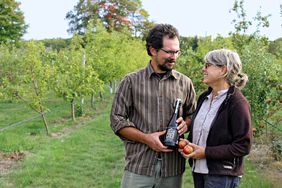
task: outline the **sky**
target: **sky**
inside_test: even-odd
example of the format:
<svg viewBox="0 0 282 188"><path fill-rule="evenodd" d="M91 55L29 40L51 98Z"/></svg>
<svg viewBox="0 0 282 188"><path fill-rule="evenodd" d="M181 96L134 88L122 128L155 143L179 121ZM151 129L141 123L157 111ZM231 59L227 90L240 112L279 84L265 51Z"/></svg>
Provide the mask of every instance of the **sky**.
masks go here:
<svg viewBox="0 0 282 188"><path fill-rule="evenodd" d="M216 37L218 34L222 36L226 37L230 31L234 31L234 27L231 22L236 16L234 12L232 13L229 12L233 5L234 0L142 0L143 8L150 14L149 19L157 23L168 23L173 25L178 29L181 36L209 36ZM67 33L68 25L68 20L65 19L66 13L72 10L79 0L15 0L21 3L20 8L24 13L25 21L29 26L27 33L22 37L27 40L32 39L66 38L70 38L72 36ZM253 18L259 10L261 11L263 16L271 14L270 20L270 27L266 29L261 29L261 34L272 40L282 37L282 16L280 13L280 4L282 4L282 0L245 0L244 6L248 19L253 22ZM255 27L250 29L249 33L254 32Z"/></svg>

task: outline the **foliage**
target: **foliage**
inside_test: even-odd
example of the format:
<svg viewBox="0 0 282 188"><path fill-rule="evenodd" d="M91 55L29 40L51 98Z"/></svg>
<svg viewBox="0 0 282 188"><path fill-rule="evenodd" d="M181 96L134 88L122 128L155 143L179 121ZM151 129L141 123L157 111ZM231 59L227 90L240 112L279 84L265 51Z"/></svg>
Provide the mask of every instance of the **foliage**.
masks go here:
<svg viewBox="0 0 282 188"><path fill-rule="evenodd" d="M44 43L44 46L47 48L51 48L51 49L59 51L60 50L66 48L70 45L71 39L66 39L59 38L55 39L48 39L38 41Z"/></svg>
<svg viewBox="0 0 282 188"><path fill-rule="evenodd" d="M13 52L17 50L12 46L2 45L0 47L0 68L1 66L0 73L0 100L7 100L10 98L11 100L9 92L7 92L9 84L15 82L15 76L17 73L17 66L11 66L11 64L16 65L18 64L19 58Z"/></svg>
<svg viewBox="0 0 282 188"><path fill-rule="evenodd" d="M281 91L279 91L279 79L281 82L281 75L278 73L282 71L281 63L278 63L279 60L275 59L273 55L267 52L267 46L264 45L264 41L261 41L258 39L250 41L250 44L245 46L242 50L241 59L243 63L243 68L249 77L249 81L243 91L249 101L251 105L253 121L255 126L259 129L264 127L264 121L271 117L276 110L279 109L279 105L281 106L279 99L281 95Z"/></svg>
<svg viewBox="0 0 282 188"><path fill-rule="evenodd" d="M20 3L15 1L16 0L1 0L0 3L0 44L3 43L18 42L20 39L24 34L26 32L27 26L24 21L24 17L23 13L19 8Z"/></svg>
<svg viewBox="0 0 282 188"><path fill-rule="evenodd" d="M257 128L257 133L260 133L265 127L265 120L272 119L275 112L281 108L281 91L279 90L282 78L280 73L282 69L282 59L277 59L277 57L268 52L268 42L262 37L253 36L251 37L240 35L243 43L244 40L245 45L238 49L238 40L233 40L234 34L233 36L226 38L219 36L213 40L209 37L201 38L197 38L197 47L194 51L192 48L193 43L187 39L184 43L181 43L182 54L177 63L177 69L191 78L196 88L197 94L199 94L208 87L202 84L202 59L209 51L220 48L228 48L239 52L243 65L243 70L249 77L249 81L243 91L251 105L253 124L253 126Z"/></svg>
<svg viewBox="0 0 282 188"><path fill-rule="evenodd" d="M252 24L256 23L256 29L254 33L253 31L253 35L259 35L260 29L262 27L269 27L269 23L268 18L271 16L269 15L263 16L260 10L259 10L254 18L253 22L249 20L246 19L247 15L244 8L244 0L235 0L232 9L231 8L230 12L235 12L237 17L232 20L232 22L234 25L235 31L234 33L243 35L246 34Z"/></svg>
<svg viewBox="0 0 282 188"><path fill-rule="evenodd" d="M243 68L250 78L245 89L243 90L251 105L253 123L253 126L257 128L259 134L265 127L265 121L273 116L273 115L277 109L281 108L280 98L281 94L279 90L279 86L281 82L281 78L280 74L282 66L279 48L279 44L275 44L269 45L268 39L260 36L260 29L264 27L269 27L269 23L268 19L271 15L262 16L262 12L258 11L252 22L246 19L246 13L244 9L244 0L235 0L232 10L237 14L237 19L233 20L235 32L230 32L231 39L234 47L241 57L243 64ZM245 34L255 22L256 24L256 30L250 35Z"/></svg>
<svg viewBox="0 0 282 188"><path fill-rule="evenodd" d="M109 83L112 81L120 79L127 73L133 71L142 67L148 62L146 53L143 42L137 39L131 37L124 33L114 31L110 33L105 30L102 26L97 26L95 33L89 28L86 34L86 47L85 45L87 62L91 64L93 68L98 74L100 79L105 83Z"/></svg>
<svg viewBox="0 0 282 188"><path fill-rule="evenodd" d="M72 106L71 107L71 113L74 121L75 119L75 113L74 108L75 101L98 91L101 90L103 83L98 77L97 73L90 64L86 63L84 64L83 58L85 54L84 50L81 45L81 38L77 35L75 35L72 40L71 44L70 49L63 50L58 53L58 57L57 62L53 65L55 65L56 72L52 78L51 82L53 86L54 91L60 96L62 96L65 100L70 102Z"/></svg>
<svg viewBox="0 0 282 188"><path fill-rule="evenodd" d="M190 48L194 51L196 51L198 47L198 40L199 42L198 36L192 37L186 37L180 36L180 43L181 49L190 49ZM183 51L182 54L184 53L185 55L185 51Z"/></svg>
<svg viewBox="0 0 282 188"><path fill-rule="evenodd" d="M246 33L246 32L250 25L252 25L252 22L247 20L246 17L246 13L244 7L244 0L235 0L232 9L231 8L230 12L233 11L236 13L237 19L235 17L232 21L233 25L234 23L235 33L242 34Z"/></svg>
<svg viewBox="0 0 282 188"><path fill-rule="evenodd" d="M236 13L237 18L233 19L232 24L234 24L234 28L235 30L236 31L228 33L231 35L233 43L239 53L241 53L241 49L253 39L260 35L260 29L264 27L269 27L269 23L268 19L270 15L263 16L260 10L257 13L255 17L254 15L253 21L247 20L247 15L244 8L244 0L235 0L233 6L233 8L229 11ZM256 24L256 30L252 32L252 34L251 35L247 35L247 31L251 30L250 29L250 25L251 27L255 22ZM266 39L264 39L264 40L268 40Z"/></svg>
<svg viewBox="0 0 282 188"><path fill-rule="evenodd" d="M47 110L45 107L44 100L46 96L48 88L48 79L51 74L52 70L42 59L42 54L46 53L42 43L35 43L33 40L24 44L23 48L20 49L20 51L17 49L12 49L12 51L4 53L5 56L3 60L8 62L1 62L5 65L3 70L2 85L2 93L5 93L6 98L9 97L14 97L14 99L23 101L32 109L41 115L48 135L48 125L44 114ZM10 62L14 62L13 66L11 66Z"/></svg>
<svg viewBox="0 0 282 188"><path fill-rule="evenodd" d="M184 42L181 42L181 50L182 54L178 60L177 63L177 69L191 78L194 84L194 85L198 95L199 94L205 90L206 90L207 86L202 83L202 78L203 78L202 74L203 60L204 57L209 51L220 48L228 48L233 49L232 42L230 38L224 38L219 35L218 37L213 40L212 40L211 36L209 36L201 38L196 37L194 38L186 38L182 37L183 40L184 38Z"/></svg>
<svg viewBox="0 0 282 188"><path fill-rule="evenodd" d="M282 38L279 38L274 41L270 42L268 51L273 54L279 59L282 59Z"/></svg>
<svg viewBox="0 0 282 188"><path fill-rule="evenodd" d="M84 34L89 23L96 25L100 21L103 25L109 32L114 31L120 31L124 29L124 28L128 28L132 33L136 35L143 32L148 22L148 15L147 11L142 8L142 4L140 0L131 0L127 1L123 0L102 0L98 1L86 0L79 0L78 4L74 8L74 10L67 13L66 17L69 21L69 25L70 27L68 31L72 33L76 32L80 34Z"/></svg>

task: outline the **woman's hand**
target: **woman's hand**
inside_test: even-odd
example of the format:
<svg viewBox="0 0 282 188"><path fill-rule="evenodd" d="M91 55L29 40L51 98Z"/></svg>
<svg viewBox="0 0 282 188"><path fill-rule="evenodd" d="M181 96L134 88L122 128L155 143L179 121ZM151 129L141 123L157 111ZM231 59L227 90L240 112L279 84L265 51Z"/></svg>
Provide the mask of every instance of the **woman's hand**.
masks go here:
<svg viewBox="0 0 282 188"><path fill-rule="evenodd" d="M184 158L200 159L206 158L205 157L205 147L199 146L195 144L189 142L188 145L192 147L193 148L193 152L189 154L188 155L183 152L183 149L178 149L178 150Z"/></svg>

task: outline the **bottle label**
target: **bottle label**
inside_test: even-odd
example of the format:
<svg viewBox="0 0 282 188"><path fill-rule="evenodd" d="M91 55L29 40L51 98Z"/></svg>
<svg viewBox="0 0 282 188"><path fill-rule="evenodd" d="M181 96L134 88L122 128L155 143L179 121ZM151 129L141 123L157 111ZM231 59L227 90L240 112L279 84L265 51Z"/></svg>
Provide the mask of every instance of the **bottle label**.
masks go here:
<svg viewBox="0 0 282 188"><path fill-rule="evenodd" d="M175 137L175 129L170 128L167 130L166 139L174 141Z"/></svg>

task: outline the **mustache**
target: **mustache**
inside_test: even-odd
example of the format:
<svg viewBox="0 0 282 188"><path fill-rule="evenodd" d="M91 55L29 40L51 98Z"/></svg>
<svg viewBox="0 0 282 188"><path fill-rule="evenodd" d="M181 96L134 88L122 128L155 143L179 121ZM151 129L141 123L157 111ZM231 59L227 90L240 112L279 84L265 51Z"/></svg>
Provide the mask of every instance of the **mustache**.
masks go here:
<svg viewBox="0 0 282 188"><path fill-rule="evenodd" d="M176 62L172 59L168 58L164 60L166 61L164 62L169 63L174 63Z"/></svg>

